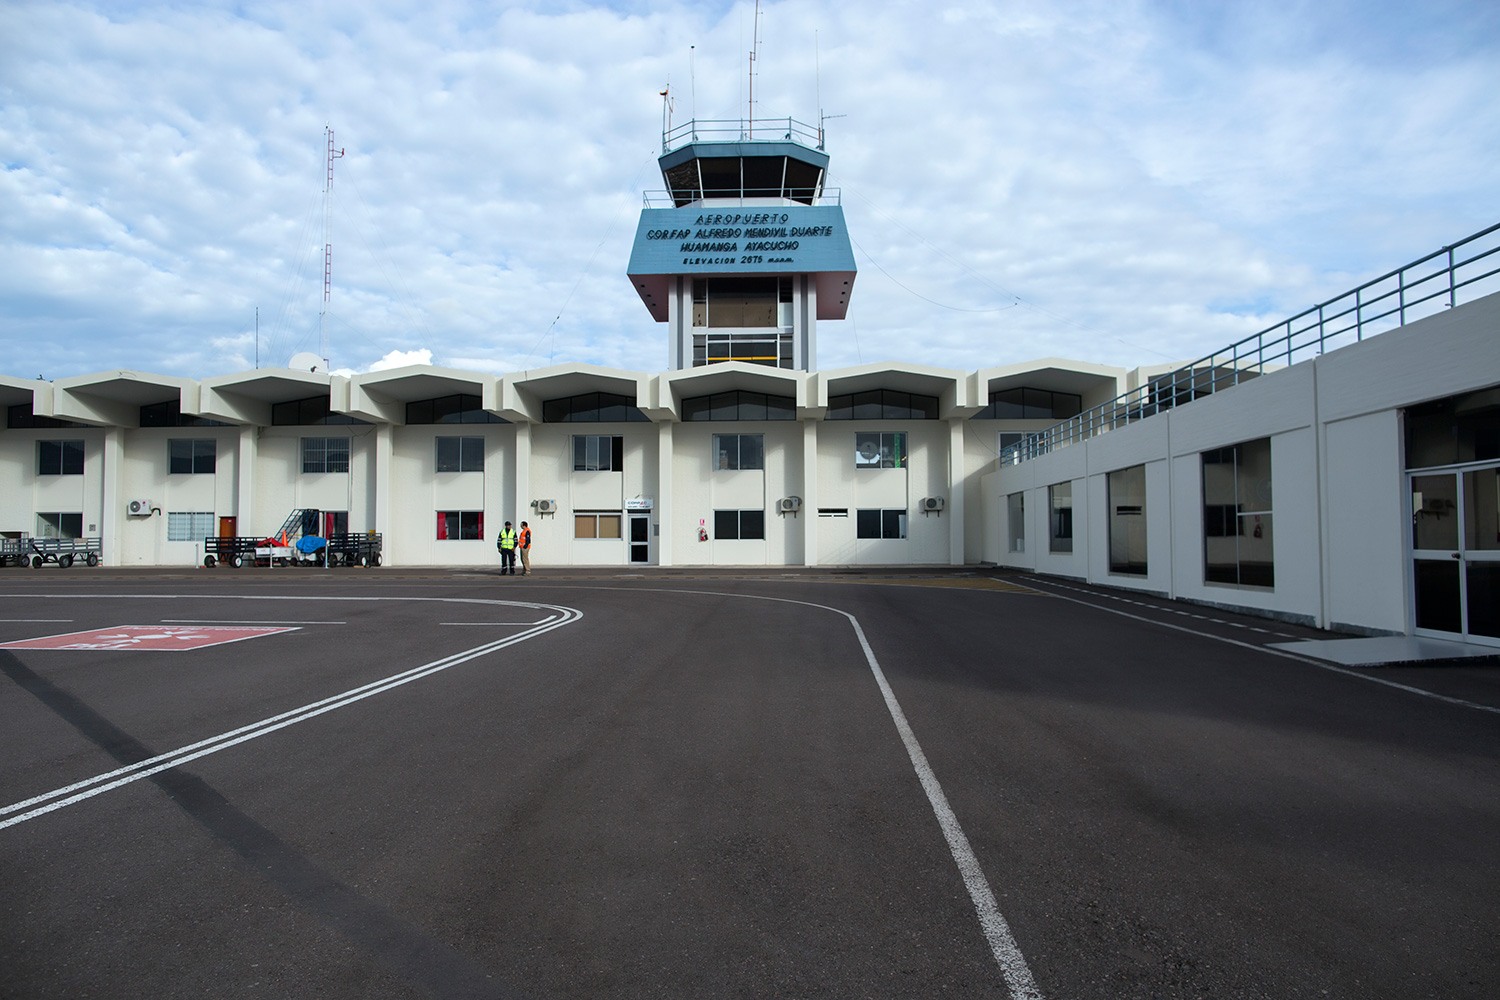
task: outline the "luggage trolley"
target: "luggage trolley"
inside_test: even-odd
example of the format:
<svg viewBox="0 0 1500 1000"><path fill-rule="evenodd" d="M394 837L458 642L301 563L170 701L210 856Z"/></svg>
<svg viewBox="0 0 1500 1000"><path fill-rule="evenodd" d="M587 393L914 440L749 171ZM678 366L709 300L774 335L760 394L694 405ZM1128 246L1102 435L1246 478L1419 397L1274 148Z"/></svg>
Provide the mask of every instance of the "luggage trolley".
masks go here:
<svg viewBox="0 0 1500 1000"><path fill-rule="evenodd" d="M0 537L0 567L9 566L21 566L29 564L30 551L28 543L30 537L23 534L16 538Z"/></svg>
<svg viewBox="0 0 1500 1000"><path fill-rule="evenodd" d="M64 569L71 567L78 560L83 560L90 568L98 565L102 555L102 537L82 538L32 538L25 539L30 551L29 560L32 568L40 568L46 563L54 563Z"/></svg>
<svg viewBox="0 0 1500 1000"><path fill-rule="evenodd" d="M262 540L257 537L211 536L204 539L204 568L212 568L221 562L237 569L247 561L253 564L255 557L255 550Z"/></svg>
<svg viewBox="0 0 1500 1000"><path fill-rule="evenodd" d="M327 540L328 565L375 567L381 566L381 555L383 544L383 537L381 533L372 531L361 533L353 532L331 534Z"/></svg>

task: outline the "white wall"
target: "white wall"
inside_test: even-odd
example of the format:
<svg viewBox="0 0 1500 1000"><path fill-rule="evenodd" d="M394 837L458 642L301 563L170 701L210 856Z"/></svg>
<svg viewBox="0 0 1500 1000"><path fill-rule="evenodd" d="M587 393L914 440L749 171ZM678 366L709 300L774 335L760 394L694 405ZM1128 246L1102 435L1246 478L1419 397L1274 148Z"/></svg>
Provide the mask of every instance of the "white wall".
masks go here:
<svg viewBox="0 0 1500 1000"><path fill-rule="evenodd" d="M1372 632L1404 632L1408 629L1409 519L1405 512L1401 407L1500 384L1500 296L1491 296L1147 419L980 477L984 558L998 564L1066 576L1080 575L1079 548L1088 548L1086 576L1090 581ZM1271 442L1274 587L1208 583L1204 577L1202 452L1263 438ZM1109 573L1105 478L1109 470L1145 464L1147 483L1148 575L1138 578ZM1063 555L1047 552L1047 485L1074 481L1075 553ZM1026 494L1027 552L1008 553L1007 493ZM1080 499L1078 476L1088 476Z"/></svg>

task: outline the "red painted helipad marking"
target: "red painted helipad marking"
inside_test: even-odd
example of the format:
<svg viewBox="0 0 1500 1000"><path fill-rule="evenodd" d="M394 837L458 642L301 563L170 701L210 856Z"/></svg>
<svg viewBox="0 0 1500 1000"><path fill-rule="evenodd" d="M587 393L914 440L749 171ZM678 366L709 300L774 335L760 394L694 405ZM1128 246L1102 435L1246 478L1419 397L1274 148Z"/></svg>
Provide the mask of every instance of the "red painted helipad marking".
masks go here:
<svg viewBox="0 0 1500 1000"><path fill-rule="evenodd" d="M290 627L125 625L115 627L43 637L0 644L0 649L117 650L186 650L228 643L272 634L298 630Z"/></svg>

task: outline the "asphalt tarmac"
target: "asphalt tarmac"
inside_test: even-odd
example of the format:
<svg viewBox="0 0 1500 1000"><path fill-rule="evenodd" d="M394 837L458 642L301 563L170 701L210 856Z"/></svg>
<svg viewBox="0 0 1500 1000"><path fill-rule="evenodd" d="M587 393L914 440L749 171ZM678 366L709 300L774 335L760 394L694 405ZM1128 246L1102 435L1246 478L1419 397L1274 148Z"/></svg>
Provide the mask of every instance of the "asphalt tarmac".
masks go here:
<svg viewBox="0 0 1500 1000"><path fill-rule="evenodd" d="M1111 592L984 572L553 573L518 579L476 571L74 571L0 572L0 645L66 634L73 649L0 648L0 997L435 997L1492 998L1500 993L1500 667L1480 665L1338 671L1266 647L1315 631L1153 600L1125 605Z"/></svg>

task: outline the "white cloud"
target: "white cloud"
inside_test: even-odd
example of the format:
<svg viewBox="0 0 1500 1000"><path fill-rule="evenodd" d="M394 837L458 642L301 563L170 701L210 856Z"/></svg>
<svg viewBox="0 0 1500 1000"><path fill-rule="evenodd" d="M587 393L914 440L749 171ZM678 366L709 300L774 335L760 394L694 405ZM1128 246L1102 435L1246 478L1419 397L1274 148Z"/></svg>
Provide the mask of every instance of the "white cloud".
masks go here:
<svg viewBox="0 0 1500 1000"><path fill-rule="evenodd" d="M408 351L392 350L369 366L368 370L373 372L390 370L415 365L431 365L433 356L431 349L422 348Z"/></svg>

